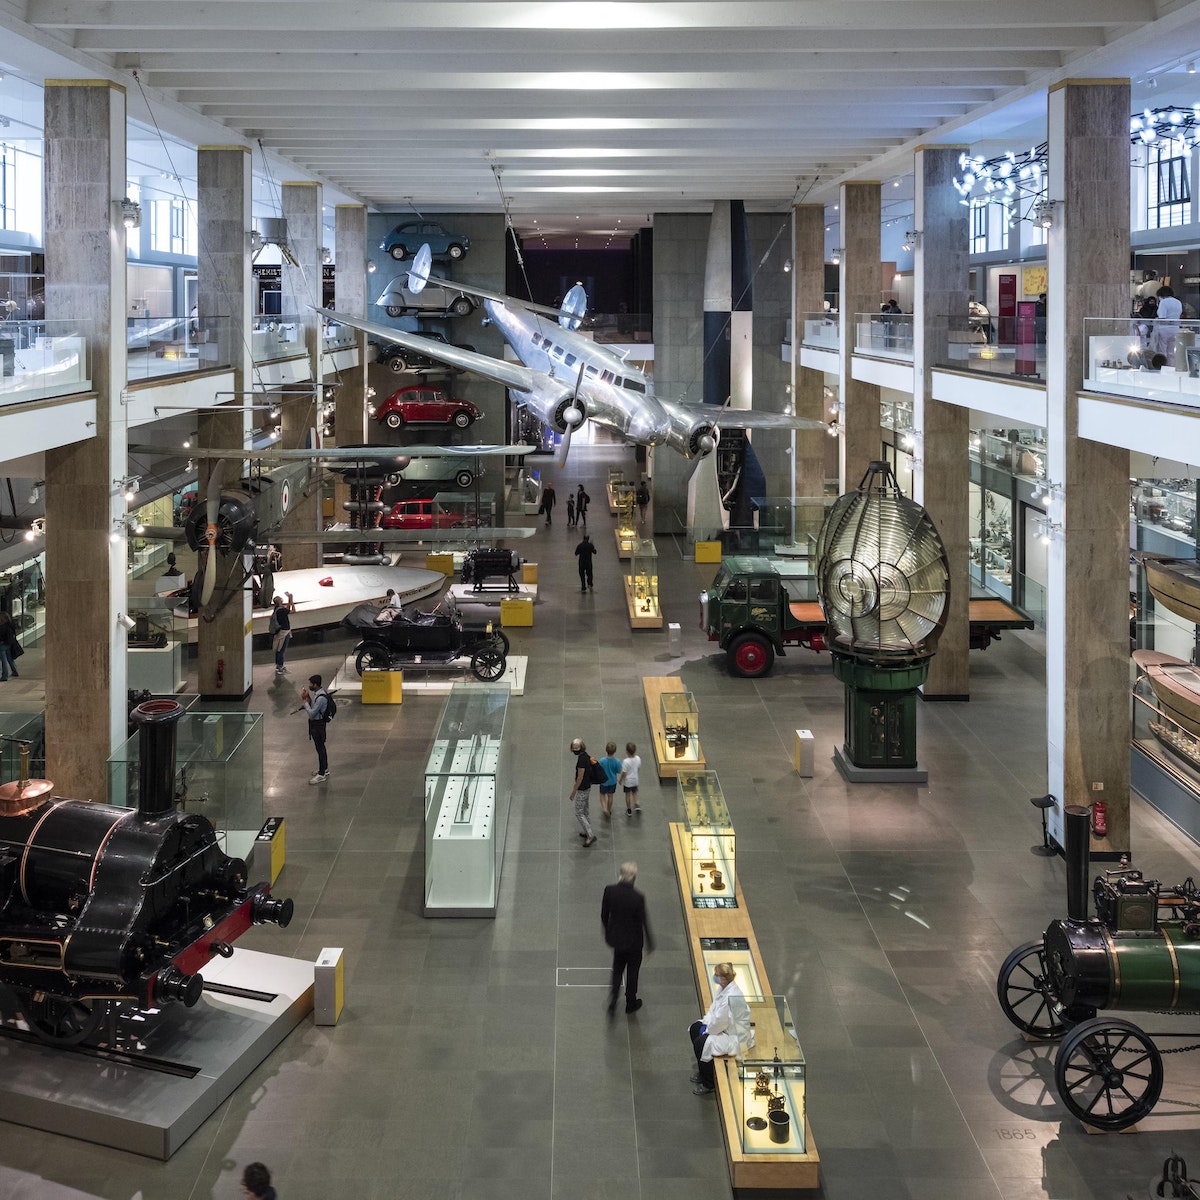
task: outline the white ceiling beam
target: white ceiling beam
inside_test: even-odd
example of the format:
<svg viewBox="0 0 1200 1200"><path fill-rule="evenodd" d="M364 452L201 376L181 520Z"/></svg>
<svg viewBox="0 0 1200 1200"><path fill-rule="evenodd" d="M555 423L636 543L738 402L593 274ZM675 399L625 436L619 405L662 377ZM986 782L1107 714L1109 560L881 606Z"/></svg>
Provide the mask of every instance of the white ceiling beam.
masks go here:
<svg viewBox="0 0 1200 1200"><path fill-rule="evenodd" d="M643 32L632 38L625 30L539 35L531 31L495 30L477 33L447 29L417 32L331 30L320 36L320 47L327 53L422 56L452 54L460 58L473 55L586 53L615 56L624 61L672 53L781 55L802 52L862 53L878 50L885 39L887 48L898 52L937 50L957 52L1065 51L1103 46L1107 38L1100 25L1066 27L938 28L935 48L926 29L888 29L884 40L876 29L853 28L841 29L767 30L763 29ZM289 29L248 30L241 27L190 29L184 42L177 29L103 28L78 30L75 47L96 53L169 54L185 49L191 55L236 53L272 54L303 53L313 49L313 34Z"/></svg>
<svg viewBox="0 0 1200 1200"><path fill-rule="evenodd" d="M42 29L149 28L184 30L221 28L284 29L323 33L343 28L350 19L361 29L392 30L564 30L576 34L590 28L626 27L633 38L640 30L732 30L751 27L767 29L906 29L1092 26L1118 27L1152 21L1157 16L1155 0L1006 0L1002 3L983 3L979 0L847 0L834 4L824 0L758 0L734 5L725 0L672 0L612 6L544 0L510 4L479 0L441 0L433 1L357 0L352 10L320 0L193 0L187 3L157 3L152 0L29 0L24 20Z"/></svg>

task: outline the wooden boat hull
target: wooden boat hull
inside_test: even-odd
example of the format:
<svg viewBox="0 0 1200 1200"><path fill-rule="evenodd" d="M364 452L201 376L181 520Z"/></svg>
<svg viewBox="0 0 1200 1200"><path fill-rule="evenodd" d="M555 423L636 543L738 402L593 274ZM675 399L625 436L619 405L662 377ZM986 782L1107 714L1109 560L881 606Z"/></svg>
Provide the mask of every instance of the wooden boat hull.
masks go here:
<svg viewBox="0 0 1200 1200"><path fill-rule="evenodd" d="M1194 559L1159 558L1144 554L1140 559L1145 570L1148 586L1156 601L1172 612L1193 623L1200 624L1200 562Z"/></svg>
<svg viewBox="0 0 1200 1200"><path fill-rule="evenodd" d="M1138 650L1133 653L1133 661L1147 677L1163 711L1189 733L1200 739L1200 669L1180 659L1156 651Z"/></svg>

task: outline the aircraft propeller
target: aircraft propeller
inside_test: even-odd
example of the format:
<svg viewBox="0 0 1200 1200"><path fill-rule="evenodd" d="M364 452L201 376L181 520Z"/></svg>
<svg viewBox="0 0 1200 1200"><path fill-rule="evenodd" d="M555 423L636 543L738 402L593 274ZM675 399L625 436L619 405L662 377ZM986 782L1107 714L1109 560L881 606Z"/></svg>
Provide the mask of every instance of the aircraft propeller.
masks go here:
<svg viewBox="0 0 1200 1200"><path fill-rule="evenodd" d="M586 293L581 283L576 283L567 293L563 300L558 317L560 327L572 330L578 329L586 313L587 301Z"/></svg>
<svg viewBox="0 0 1200 1200"><path fill-rule="evenodd" d="M564 469L569 451L572 435L575 428L582 424L585 414L579 403L579 394L587 363L581 363L570 407L564 410L561 418L565 427L558 464L560 469Z"/></svg>
<svg viewBox="0 0 1200 1200"><path fill-rule="evenodd" d="M429 281L432 265L432 253L428 243L423 243L414 256L413 261L408 273L409 285L409 291L414 294L419 294Z"/></svg>
<svg viewBox="0 0 1200 1200"><path fill-rule="evenodd" d="M206 496L206 516L207 520L204 537L208 549L201 595L201 604L206 605L210 602L215 588L217 573L216 543L218 535L218 523L221 500L221 491L225 470L225 459L220 459L215 463L209 478Z"/></svg>

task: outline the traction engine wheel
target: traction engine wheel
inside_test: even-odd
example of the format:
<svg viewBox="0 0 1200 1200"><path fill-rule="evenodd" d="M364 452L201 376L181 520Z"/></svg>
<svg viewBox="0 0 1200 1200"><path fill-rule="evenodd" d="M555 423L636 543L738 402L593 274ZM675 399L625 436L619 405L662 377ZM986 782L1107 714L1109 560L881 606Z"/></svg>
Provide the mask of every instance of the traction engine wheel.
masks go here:
<svg viewBox="0 0 1200 1200"><path fill-rule="evenodd" d="M756 678L766 675L772 667L775 655L774 649L770 642L759 633L747 632L736 637L730 645L728 655L731 668L736 675L746 678Z"/></svg>
<svg viewBox="0 0 1200 1200"><path fill-rule="evenodd" d="M1124 1130L1149 1114L1161 1096L1164 1076L1161 1054L1148 1035L1131 1022L1100 1016L1076 1026L1063 1040L1055 1060L1055 1079L1060 1097L1068 1110L1083 1123L1108 1131Z"/></svg>
<svg viewBox="0 0 1200 1200"><path fill-rule="evenodd" d="M997 977L997 995L1000 1006L1005 1015L1017 1028L1035 1037L1050 1039L1061 1037L1068 1029L1051 989L1046 969L1044 945L1041 940L1021 945L1012 951L1003 962Z"/></svg>

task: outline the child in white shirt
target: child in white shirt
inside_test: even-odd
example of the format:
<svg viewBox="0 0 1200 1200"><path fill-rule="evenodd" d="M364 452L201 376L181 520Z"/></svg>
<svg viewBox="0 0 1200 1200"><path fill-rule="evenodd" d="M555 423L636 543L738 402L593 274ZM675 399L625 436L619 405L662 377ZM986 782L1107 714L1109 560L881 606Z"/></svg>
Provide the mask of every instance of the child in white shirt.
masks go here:
<svg viewBox="0 0 1200 1200"><path fill-rule="evenodd" d="M639 771L641 763L641 757L636 754L636 745L630 741L626 746L626 757L622 760L619 781L623 786L627 813L627 817L631 817L635 811L640 815L641 809L638 803Z"/></svg>

